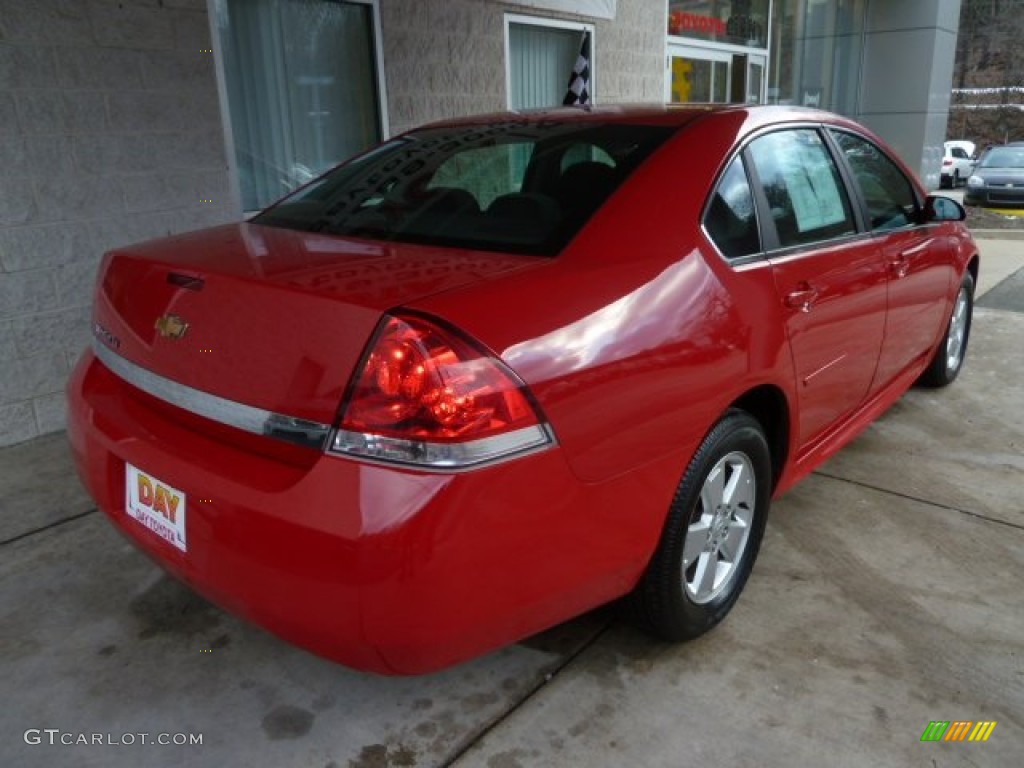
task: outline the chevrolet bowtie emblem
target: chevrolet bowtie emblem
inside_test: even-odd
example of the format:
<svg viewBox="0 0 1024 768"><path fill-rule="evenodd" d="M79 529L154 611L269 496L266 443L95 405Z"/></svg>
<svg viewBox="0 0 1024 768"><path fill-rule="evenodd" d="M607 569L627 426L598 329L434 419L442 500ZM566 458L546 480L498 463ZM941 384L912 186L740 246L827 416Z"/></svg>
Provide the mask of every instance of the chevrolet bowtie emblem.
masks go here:
<svg viewBox="0 0 1024 768"><path fill-rule="evenodd" d="M170 314L158 317L155 323L155 328L161 337L172 339L181 339L186 333L189 327L188 323L178 316Z"/></svg>

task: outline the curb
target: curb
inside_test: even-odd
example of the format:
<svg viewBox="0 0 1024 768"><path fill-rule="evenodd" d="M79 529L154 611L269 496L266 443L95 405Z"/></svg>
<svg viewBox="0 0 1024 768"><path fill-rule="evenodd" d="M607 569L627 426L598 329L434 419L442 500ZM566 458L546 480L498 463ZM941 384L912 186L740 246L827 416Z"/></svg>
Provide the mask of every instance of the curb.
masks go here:
<svg viewBox="0 0 1024 768"><path fill-rule="evenodd" d="M970 232L975 238L980 239L1017 240L1024 240L1024 229L975 229L969 228Z"/></svg>

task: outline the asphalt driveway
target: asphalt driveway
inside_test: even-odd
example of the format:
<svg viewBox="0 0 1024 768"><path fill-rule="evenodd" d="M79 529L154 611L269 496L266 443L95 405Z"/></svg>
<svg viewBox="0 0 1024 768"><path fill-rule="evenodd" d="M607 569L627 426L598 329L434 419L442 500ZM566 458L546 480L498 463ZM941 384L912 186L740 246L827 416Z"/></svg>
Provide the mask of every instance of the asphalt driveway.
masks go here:
<svg viewBox="0 0 1024 768"><path fill-rule="evenodd" d="M945 391L913 390L847 449L775 504L755 572L731 617L713 633L682 647L653 642L601 610L446 673L409 680L358 674L300 651L220 611L169 579L117 535L81 492L61 434L0 451L0 766L259 766L316 768L606 766L1020 766L1024 747L1024 344L1024 242L982 241L983 290L999 286L979 302L966 368L957 383ZM925 743L921 733L933 721L996 721L987 742Z"/></svg>

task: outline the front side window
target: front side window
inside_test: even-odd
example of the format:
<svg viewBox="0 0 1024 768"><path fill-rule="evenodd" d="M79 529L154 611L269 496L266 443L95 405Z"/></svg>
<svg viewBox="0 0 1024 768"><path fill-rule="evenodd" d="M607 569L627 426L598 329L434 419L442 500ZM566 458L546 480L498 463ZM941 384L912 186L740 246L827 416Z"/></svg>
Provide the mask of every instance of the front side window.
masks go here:
<svg viewBox="0 0 1024 768"><path fill-rule="evenodd" d="M384 240L554 256L644 159L675 130L669 127L546 121L542 123L511 121L499 123L422 129L392 141L332 171L253 219L258 224Z"/></svg>
<svg viewBox="0 0 1024 768"><path fill-rule="evenodd" d="M780 131L763 136L752 142L748 150L768 202L781 247L797 246L826 240L853 233L855 228L848 197L837 168L819 133L813 128Z"/></svg>
<svg viewBox="0 0 1024 768"><path fill-rule="evenodd" d="M913 185L900 169L874 144L856 135L843 131L833 131L832 134L852 169L866 206L869 226L872 230L885 230L908 226L918 219L918 204Z"/></svg>
<svg viewBox="0 0 1024 768"><path fill-rule="evenodd" d="M331 0L217 0L216 10L237 170L244 211L260 209L339 162L377 143L382 138L372 6L363 2L339 2Z"/></svg>
<svg viewBox="0 0 1024 768"><path fill-rule="evenodd" d="M761 250L754 200L741 158L737 157L729 166L719 182L708 206L704 218L705 229L725 257L734 259L753 254Z"/></svg>

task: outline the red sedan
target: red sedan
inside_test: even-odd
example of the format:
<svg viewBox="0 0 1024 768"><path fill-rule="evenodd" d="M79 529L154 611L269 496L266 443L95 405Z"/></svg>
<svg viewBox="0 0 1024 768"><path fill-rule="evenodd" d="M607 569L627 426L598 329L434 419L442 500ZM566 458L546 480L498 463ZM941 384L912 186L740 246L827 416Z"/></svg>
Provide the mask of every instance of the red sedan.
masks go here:
<svg viewBox="0 0 1024 768"><path fill-rule="evenodd" d="M979 258L957 202L931 196L877 137L851 121L822 112L775 107L685 107L573 109L498 115L435 124L400 136L315 180L248 222L144 243L107 253L97 281L93 341L69 382L71 442L83 481L117 528L163 567L215 602L318 654L361 669L406 674L436 670L524 637L625 595L639 621L660 637L685 640L709 630L729 612L751 574L771 500L832 455L917 381L942 386L957 377L966 351Z"/></svg>

